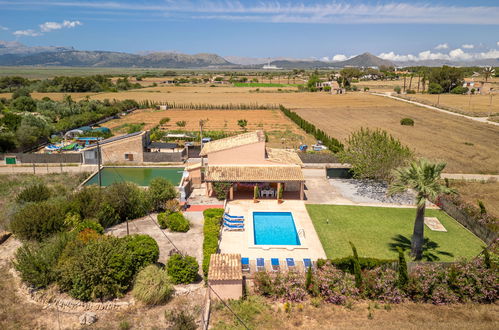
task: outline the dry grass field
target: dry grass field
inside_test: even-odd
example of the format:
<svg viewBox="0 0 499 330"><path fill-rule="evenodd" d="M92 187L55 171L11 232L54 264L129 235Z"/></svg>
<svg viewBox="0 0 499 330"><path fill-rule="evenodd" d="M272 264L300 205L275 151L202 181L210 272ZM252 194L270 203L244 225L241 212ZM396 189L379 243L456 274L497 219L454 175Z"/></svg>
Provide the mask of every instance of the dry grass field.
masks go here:
<svg viewBox="0 0 499 330"><path fill-rule="evenodd" d="M360 81L357 83L352 84L356 86L361 90L365 89L363 87L368 87L370 92L393 92L395 86L400 86L402 89L404 85L404 79L390 80L382 80L364 81ZM412 82L410 89L417 90L417 87L419 79L418 77L413 77ZM409 89L410 79L408 76L406 79L406 89ZM422 85L420 83L420 90L422 89Z"/></svg>
<svg viewBox="0 0 499 330"><path fill-rule="evenodd" d="M300 115L331 135L342 140L346 139L350 133L363 127L378 128L386 130L407 145L414 149L417 154L434 160L443 160L447 162L446 172L467 173L485 173L494 174L499 172L499 149L496 144L499 139L499 127L479 123L463 118L407 104L386 98L362 93L351 94L330 96L329 106L315 109L311 107L296 110ZM415 123L414 127L400 125L400 120L406 116L414 119Z"/></svg>
<svg viewBox="0 0 499 330"><path fill-rule="evenodd" d="M457 190L461 197L469 203L477 206L478 200L482 200L486 208L489 213L499 218L499 182L495 181L469 181L451 180L451 187Z"/></svg>
<svg viewBox="0 0 499 330"><path fill-rule="evenodd" d="M476 116L488 116L489 113L493 115L495 114L499 114L499 94L487 95L466 95L444 94L439 95L425 94L417 94L415 95L405 95L405 98L434 106L440 106L446 109L450 108L456 111Z"/></svg>
<svg viewBox="0 0 499 330"><path fill-rule="evenodd" d="M243 132L242 128L238 126L237 121L242 118L248 121L246 130L256 130L261 129L265 130L269 137L269 145L275 147L297 147L302 143L312 143L315 141L300 129L278 110L162 110L164 111L146 109L137 111L120 119L113 120L105 124L115 132L122 126L127 124L144 123L144 129L149 129L159 124L160 120L165 117L170 118L169 123L162 125L161 128L167 130L176 130L181 129L175 123L179 121L186 121L186 126L182 128L183 130L192 131L199 131L199 120L207 120L204 127L205 131Z"/></svg>
<svg viewBox="0 0 499 330"><path fill-rule="evenodd" d="M405 303L392 305L373 302L359 302L347 307L323 303L316 308L307 302L301 303L291 303L289 312L285 311L283 304L278 302L250 297L251 301L243 303L232 302L232 306L239 315L243 315L244 321L250 329L361 329L365 328L374 329L493 329L498 327L499 305L478 305L474 304L439 306L428 304ZM210 326L214 329L245 329L224 307L219 303L214 306L210 319Z"/></svg>

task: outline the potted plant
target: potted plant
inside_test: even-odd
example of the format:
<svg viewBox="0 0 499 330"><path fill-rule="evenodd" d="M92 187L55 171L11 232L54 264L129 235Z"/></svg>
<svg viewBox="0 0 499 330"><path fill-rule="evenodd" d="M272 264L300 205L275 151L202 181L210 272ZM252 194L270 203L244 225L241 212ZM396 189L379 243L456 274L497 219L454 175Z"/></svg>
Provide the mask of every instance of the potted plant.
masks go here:
<svg viewBox="0 0 499 330"><path fill-rule="evenodd" d="M282 200L283 194L283 187L281 186L278 191L277 193L278 195L278 203L281 204L283 203L283 198Z"/></svg>
<svg viewBox="0 0 499 330"><path fill-rule="evenodd" d="M258 185L255 185L254 192L254 203L258 203L259 192L259 188Z"/></svg>

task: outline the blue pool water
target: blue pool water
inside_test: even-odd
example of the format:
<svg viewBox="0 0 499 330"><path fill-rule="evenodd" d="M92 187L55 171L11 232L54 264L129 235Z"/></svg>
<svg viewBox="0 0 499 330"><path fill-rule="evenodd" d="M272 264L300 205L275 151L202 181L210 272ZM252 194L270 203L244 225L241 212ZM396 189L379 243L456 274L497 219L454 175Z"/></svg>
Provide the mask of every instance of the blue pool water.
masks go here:
<svg viewBox="0 0 499 330"><path fill-rule="evenodd" d="M301 245L293 218L291 212L253 212L254 242L255 245Z"/></svg>

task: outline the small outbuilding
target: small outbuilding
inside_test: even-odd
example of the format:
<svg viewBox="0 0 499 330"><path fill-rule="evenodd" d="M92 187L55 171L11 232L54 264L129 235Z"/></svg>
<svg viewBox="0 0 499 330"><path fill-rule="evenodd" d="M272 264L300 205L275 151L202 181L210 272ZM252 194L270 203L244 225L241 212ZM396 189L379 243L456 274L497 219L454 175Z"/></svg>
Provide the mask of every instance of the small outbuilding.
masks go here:
<svg viewBox="0 0 499 330"><path fill-rule="evenodd" d="M241 298L243 293L243 280L241 258L241 254L212 254L210 260L208 279L208 283L216 293L216 295L211 291L211 298L219 298L223 300L234 299L236 300Z"/></svg>

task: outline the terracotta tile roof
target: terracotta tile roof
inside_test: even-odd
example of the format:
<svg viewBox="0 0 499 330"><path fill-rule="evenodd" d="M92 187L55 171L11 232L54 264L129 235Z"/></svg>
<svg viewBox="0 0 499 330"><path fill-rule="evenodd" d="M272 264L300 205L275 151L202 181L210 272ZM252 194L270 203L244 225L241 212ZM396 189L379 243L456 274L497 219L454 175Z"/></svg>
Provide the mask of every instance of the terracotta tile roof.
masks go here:
<svg viewBox="0 0 499 330"><path fill-rule="evenodd" d="M220 151L237 147L250 144L261 142L265 142L265 135L263 131L259 130L257 131L245 133L238 135L217 140L204 144L203 148L200 153L201 156L205 156L210 153Z"/></svg>
<svg viewBox="0 0 499 330"><path fill-rule="evenodd" d="M211 254L208 277L209 281L216 280L242 280L242 275L241 254Z"/></svg>
<svg viewBox="0 0 499 330"><path fill-rule="evenodd" d="M208 164L205 176L205 180L211 182L288 182L292 181L299 182L305 181L300 165L259 165L217 165L209 166Z"/></svg>
<svg viewBox="0 0 499 330"><path fill-rule="evenodd" d="M199 163L193 163L185 167L184 170L192 170L197 169L201 167L202 167L202 166L201 162L197 162Z"/></svg>
<svg viewBox="0 0 499 330"><path fill-rule="evenodd" d="M274 163L287 164L293 164L302 166L303 164L300 158L297 153L293 150L280 149L272 148L267 148L266 150L267 152L268 160Z"/></svg>

